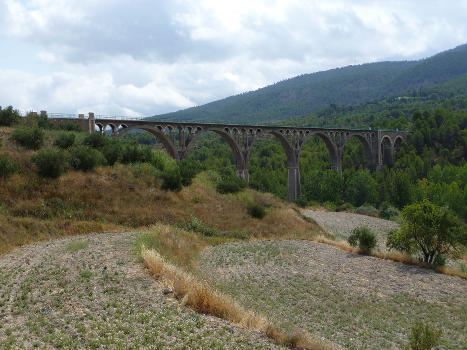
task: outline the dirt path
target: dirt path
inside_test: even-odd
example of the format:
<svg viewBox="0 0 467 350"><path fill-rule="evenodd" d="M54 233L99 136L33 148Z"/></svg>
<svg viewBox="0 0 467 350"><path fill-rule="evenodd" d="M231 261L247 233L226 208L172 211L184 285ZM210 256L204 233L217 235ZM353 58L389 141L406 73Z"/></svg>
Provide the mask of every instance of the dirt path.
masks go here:
<svg viewBox="0 0 467 350"><path fill-rule="evenodd" d="M149 276L142 265L132 253L136 233L125 232L82 236L27 246L0 257L0 348L27 349L39 348L43 349L76 348L144 349L223 348L265 349L278 348L260 334L237 328L226 322L216 318L197 314L187 308L179 306L177 302L161 293L161 286Z"/></svg>
<svg viewBox="0 0 467 350"><path fill-rule="evenodd" d="M462 279L437 273L431 270L368 256L353 254L325 244L307 241L263 241L265 242L227 244L208 248L202 252L200 269L218 288L236 298L250 308L260 310L270 318L279 320L287 327L299 326L307 329L310 333L320 335L344 347L352 349L399 349L406 343L410 328L416 319L443 329L443 349L462 349L466 340L466 299L467 281Z"/></svg>

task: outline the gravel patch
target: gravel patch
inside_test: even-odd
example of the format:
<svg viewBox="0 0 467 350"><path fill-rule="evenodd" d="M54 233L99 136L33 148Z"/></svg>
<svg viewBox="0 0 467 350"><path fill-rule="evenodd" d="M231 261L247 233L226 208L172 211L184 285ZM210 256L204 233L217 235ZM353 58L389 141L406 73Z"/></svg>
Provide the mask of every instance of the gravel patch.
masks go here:
<svg viewBox="0 0 467 350"><path fill-rule="evenodd" d="M247 307L264 312L269 318L277 320L287 327L302 327L312 334L319 335L343 347L351 349L401 349L407 342L411 326L417 319L443 329L443 335L441 349L463 349L466 341L466 307L465 293L467 282L462 279L437 273L431 270L368 256L353 254L329 245L306 241L262 241L264 242L226 244L205 249L201 256L200 269L204 276L224 292L233 296Z"/></svg>
<svg viewBox="0 0 467 350"><path fill-rule="evenodd" d="M395 222L364 215L344 212L327 212L323 211L303 210L302 214L312 219L326 231L334 235L339 238L347 239L350 235L352 230L357 227L366 226L372 230L377 235L378 241L378 247L381 251L385 249L386 236L389 231L394 229L398 229L399 225Z"/></svg>
<svg viewBox="0 0 467 350"><path fill-rule="evenodd" d="M162 293L164 287L154 280L132 253L136 233L125 232L82 236L26 246L0 257L0 349L27 349L88 349L92 348L109 349L181 349L190 348L209 349L277 349L282 348L271 343L263 334L238 328L223 320L194 312L188 308L180 306L178 302Z"/></svg>

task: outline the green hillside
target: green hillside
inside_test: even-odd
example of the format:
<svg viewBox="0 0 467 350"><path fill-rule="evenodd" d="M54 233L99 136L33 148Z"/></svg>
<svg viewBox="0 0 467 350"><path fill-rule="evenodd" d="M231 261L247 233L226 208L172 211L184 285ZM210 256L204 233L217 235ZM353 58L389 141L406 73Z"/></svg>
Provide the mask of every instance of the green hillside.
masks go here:
<svg viewBox="0 0 467 350"><path fill-rule="evenodd" d="M304 115L335 105L354 105L389 96L396 96L410 90L417 90L421 88L429 88L462 77L460 81L465 87L467 68L467 45L462 45L450 50L446 51L426 59L418 61L382 62L358 65L298 76L257 90L230 97L203 105L171 113L154 116L150 119L164 120L217 122L234 123L266 123L277 122Z"/></svg>
<svg viewBox="0 0 467 350"><path fill-rule="evenodd" d="M434 110L438 108L443 108L457 112L465 111L467 98L467 73L464 74L443 84L432 87L407 91L403 95L377 99L367 102L354 105L342 106L332 105L324 109L277 123L279 125L329 127L367 127L399 129L408 129L411 118L414 112L418 110Z"/></svg>

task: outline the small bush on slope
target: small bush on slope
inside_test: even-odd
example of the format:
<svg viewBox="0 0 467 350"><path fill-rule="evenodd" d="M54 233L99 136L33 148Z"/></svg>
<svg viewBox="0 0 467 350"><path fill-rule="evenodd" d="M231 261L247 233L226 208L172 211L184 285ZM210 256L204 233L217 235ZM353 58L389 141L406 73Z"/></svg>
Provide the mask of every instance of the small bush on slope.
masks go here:
<svg viewBox="0 0 467 350"><path fill-rule="evenodd" d="M376 245L377 241L376 236L369 228L365 227L359 227L352 230L351 234L348 239L348 243L354 247L358 246L361 251L365 253L369 253Z"/></svg>
<svg viewBox="0 0 467 350"><path fill-rule="evenodd" d="M17 171L18 169L18 164L12 160L6 157L1 157L0 155L0 178L6 178Z"/></svg>
<svg viewBox="0 0 467 350"><path fill-rule="evenodd" d="M66 157L62 151L46 150L42 150L31 158L31 161L36 165L38 170L38 174L43 177L50 178L57 178L65 171L66 167Z"/></svg>
<svg viewBox="0 0 467 350"><path fill-rule="evenodd" d="M14 141L20 145L28 149L36 150L41 148L44 142L44 130L37 127L30 128L29 126L25 128L19 128L14 130L12 136L11 136Z"/></svg>

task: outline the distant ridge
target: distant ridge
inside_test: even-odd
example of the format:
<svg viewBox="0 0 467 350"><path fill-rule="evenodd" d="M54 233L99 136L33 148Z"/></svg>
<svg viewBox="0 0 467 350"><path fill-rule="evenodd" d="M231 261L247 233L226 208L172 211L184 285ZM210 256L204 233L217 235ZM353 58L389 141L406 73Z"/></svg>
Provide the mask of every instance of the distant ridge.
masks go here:
<svg viewBox="0 0 467 350"><path fill-rule="evenodd" d="M276 122L307 114L327 107L331 105L352 105L370 101L379 98L400 94L410 90L430 87L445 83L467 73L467 45L465 44L450 50L445 51L431 57L417 61L382 62L343 67L320 72L302 75L273 84L257 90L229 97L200 106L190 108L171 113L154 116L148 119L184 121L239 123L267 123Z"/></svg>

